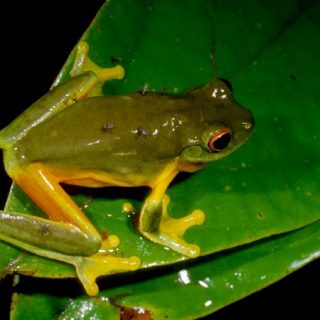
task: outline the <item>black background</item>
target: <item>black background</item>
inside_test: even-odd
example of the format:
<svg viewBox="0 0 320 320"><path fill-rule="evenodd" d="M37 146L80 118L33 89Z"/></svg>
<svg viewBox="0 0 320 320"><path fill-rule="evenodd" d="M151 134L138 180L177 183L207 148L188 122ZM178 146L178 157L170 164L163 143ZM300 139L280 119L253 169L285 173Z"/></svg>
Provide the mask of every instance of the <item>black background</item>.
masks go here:
<svg viewBox="0 0 320 320"><path fill-rule="evenodd" d="M35 100L47 91L61 67L70 51L91 21L97 11L104 1L67 1L13 1L1 6L1 62L1 103L0 129L6 125ZM277 283L255 294L217 312L208 318L221 320L234 319L248 319L277 318L281 316L288 318L301 315L302 319L319 319L320 289L320 261L319 259ZM1 208L4 204L10 185L10 180L6 175L1 164L0 171L1 195ZM5 314L0 305L0 319L5 319ZM4 297L0 295L0 299L4 302Z"/></svg>

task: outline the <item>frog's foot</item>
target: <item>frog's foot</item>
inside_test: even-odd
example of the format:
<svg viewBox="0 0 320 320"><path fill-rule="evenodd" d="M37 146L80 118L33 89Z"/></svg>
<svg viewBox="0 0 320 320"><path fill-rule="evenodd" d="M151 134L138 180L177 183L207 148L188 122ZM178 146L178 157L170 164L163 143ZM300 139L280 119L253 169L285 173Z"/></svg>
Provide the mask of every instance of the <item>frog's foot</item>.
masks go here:
<svg viewBox="0 0 320 320"><path fill-rule="evenodd" d="M141 263L139 258L134 256L127 258L118 257L105 252L114 250L118 246L119 242L118 238L115 236L109 236L109 238L103 242L101 249L98 253L88 257L77 257L71 262L76 268L77 275L88 295L93 296L98 295L99 289L96 283L96 279L100 276L108 275L120 272L131 271L137 270L140 267Z"/></svg>
<svg viewBox="0 0 320 320"><path fill-rule="evenodd" d="M88 257L79 257L78 261L75 261L74 265L76 266L77 275L83 286L88 295L93 296L97 295L99 291L98 285L96 284L96 280L99 276L103 276L121 272L129 271L133 271L139 269L141 263L139 258L134 256L128 258L124 258L108 255L103 255L98 254Z"/></svg>
<svg viewBox="0 0 320 320"><path fill-rule="evenodd" d="M75 76L83 73L87 71L91 71L95 73L99 81L98 89L95 93L90 95L97 95L102 93L97 91L101 90L101 88L104 82L115 79L119 80L123 79L125 75L125 71L123 67L119 65L109 68L104 68L100 67L96 64L88 57L89 47L88 42L82 41L78 43L76 51L76 55L74 63L71 72L70 71L71 76Z"/></svg>
<svg viewBox="0 0 320 320"><path fill-rule="evenodd" d="M187 243L183 238L186 231L191 227L195 225L200 225L204 223L205 217L203 211L197 209L192 212L188 215L182 218L176 219L169 216L167 211L167 207L170 200L166 194L163 199L163 215L159 227L159 231L155 233L143 232L144 235L152 241L168 247L175 251L192 258L196 257L200 255L200 249L198 245Z"/></svg>

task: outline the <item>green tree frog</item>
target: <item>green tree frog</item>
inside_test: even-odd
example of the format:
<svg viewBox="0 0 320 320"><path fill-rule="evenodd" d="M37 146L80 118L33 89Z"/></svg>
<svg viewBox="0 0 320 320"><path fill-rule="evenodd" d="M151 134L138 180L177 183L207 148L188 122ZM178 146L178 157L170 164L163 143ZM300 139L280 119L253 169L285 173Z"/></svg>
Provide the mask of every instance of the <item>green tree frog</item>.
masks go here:
<svg viewBox="0 0 320 320"><path fill-rule="evenodd" d="M200 169L206 164L226 156L245 142L252 132L253 118L250 111L240 106L233 98L230 88L222 81L215 79L198 88L192 89L178 96L154 93L135 93L113 96L102 96L102 86L107 80L124 78L124 69L120 66L109 68L100 68L88 58L88 44L83 41L78 44L76 56L70 79L54 87L0 132L0 146L3 150L5 167L8 174L51 219L47 219L19 213L0 212L0 239L34 254L74 265L79 279L89 295L96 295L99 289L96 283L96 277L117 272L136 270L141 266L139 257L120 257L110 254L110 248L118 247L119 239L113 234L103 239L85 215L61 187L60 183L91 187L116 186L126 187L147 186L151 189L142 206L137 225L138 230L144 237L189 257L197 257L201 252L197 245L187 243L183 238L185 231L192 226L202 224L205 218L202 210L196 210L183 218L173 220L167 212L168 198L164 195L170 183L180 171L193 172Z"/></svg>

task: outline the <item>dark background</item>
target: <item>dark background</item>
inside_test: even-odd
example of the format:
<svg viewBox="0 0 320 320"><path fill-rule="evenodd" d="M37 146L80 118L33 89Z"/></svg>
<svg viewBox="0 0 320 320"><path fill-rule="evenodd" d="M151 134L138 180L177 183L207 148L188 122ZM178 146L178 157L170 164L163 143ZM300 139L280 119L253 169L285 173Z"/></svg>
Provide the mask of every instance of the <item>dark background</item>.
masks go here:
<svg viewBox="0 0 320 320"><path fill-rule="evenodd" d="M100 0L82 1L64 1L13 1L1 6L1 78L1 107L0 128L6 125L28 106L47 91L71 50L87 27L104 1ZM275 318L283 316L287 319L291 317L300 315L305 319L319 319L320 289L320 261L319 259L277 283L255 294L221 310L206 319L221 320ZM6 175L1 164L0 169L0 208L4 206L11 181ZM0 319L4 318L4 313L0 312Z"/></svg>

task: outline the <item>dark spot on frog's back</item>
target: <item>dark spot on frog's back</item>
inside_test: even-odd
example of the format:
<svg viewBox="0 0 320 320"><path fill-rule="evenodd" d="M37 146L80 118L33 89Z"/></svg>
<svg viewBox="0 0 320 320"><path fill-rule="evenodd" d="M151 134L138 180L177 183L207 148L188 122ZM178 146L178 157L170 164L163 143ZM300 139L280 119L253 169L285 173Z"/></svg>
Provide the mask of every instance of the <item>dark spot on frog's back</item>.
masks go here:
<svg viewBox="0 0 320 320"><path fill-rule="evenodd" d="M142 127L140 127L134 130L134 134L138 135L136 136L147 137L149 135L148 130Z"/></svg>
<svg viewBox="0 0 320 320"><path fill-rule="evenodd" d="M112 123L108 123L104 125L101 129L101 131L106 133L110 133L114 127L114 124Z"/></svg>

